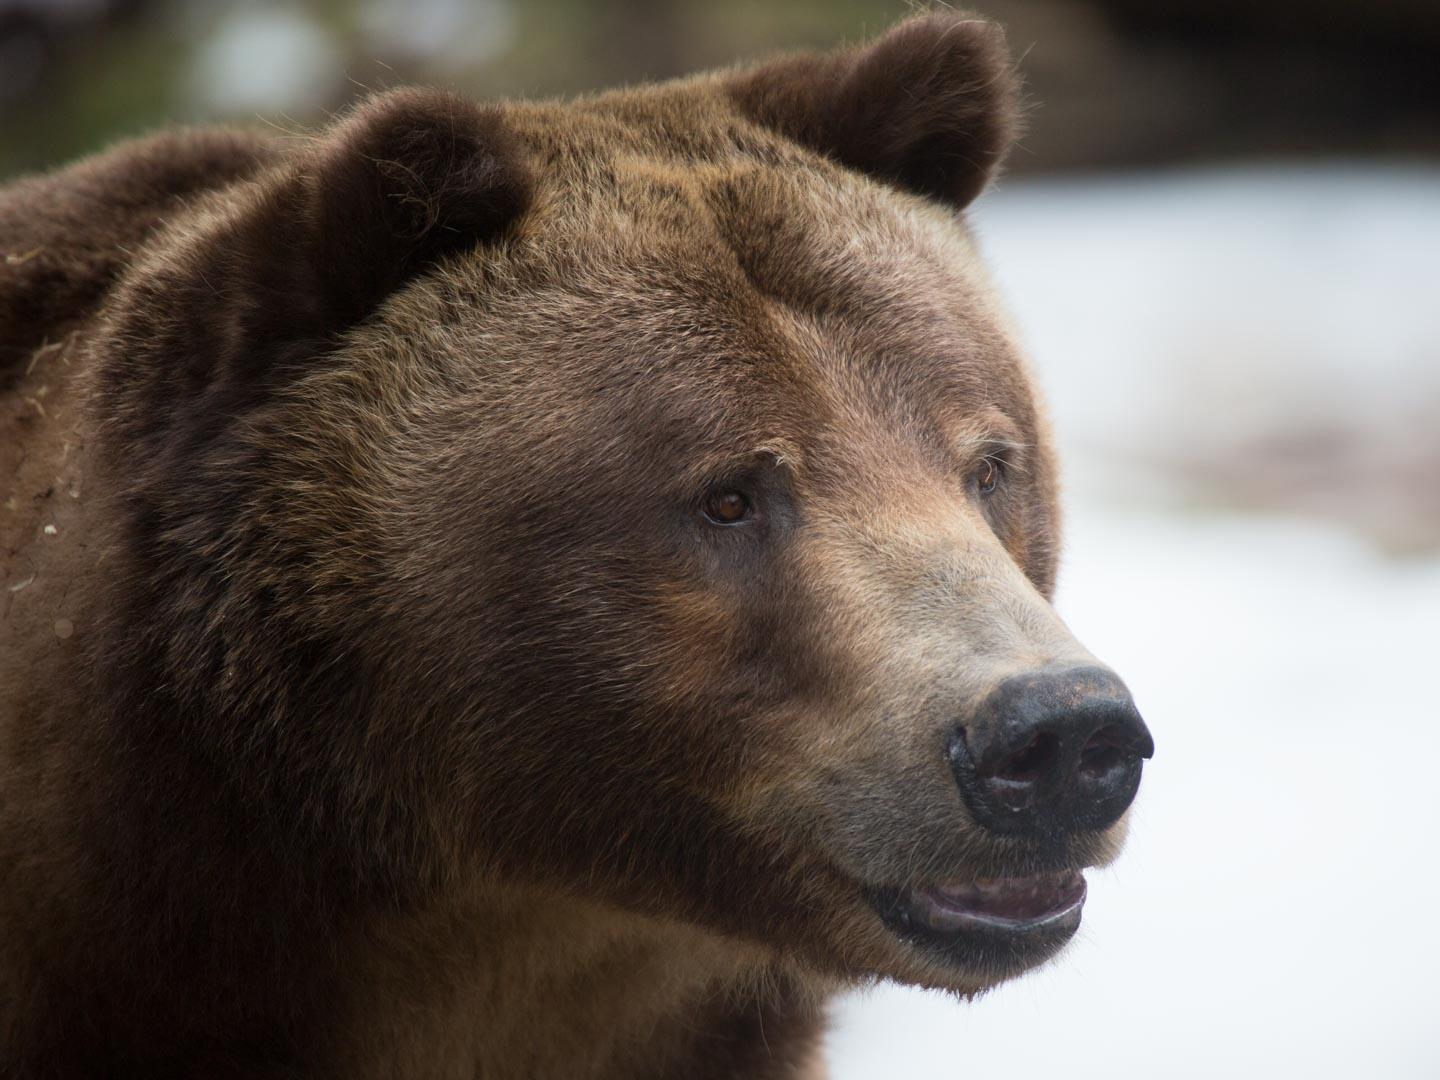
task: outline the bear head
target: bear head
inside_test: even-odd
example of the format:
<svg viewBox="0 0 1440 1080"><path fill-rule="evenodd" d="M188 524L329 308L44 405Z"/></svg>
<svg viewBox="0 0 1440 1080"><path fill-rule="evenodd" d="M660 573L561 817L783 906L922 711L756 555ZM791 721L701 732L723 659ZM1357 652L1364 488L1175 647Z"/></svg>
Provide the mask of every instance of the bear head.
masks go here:
<svg viewBox="0 0 1440 1080"><path fill-rule="evenodd" d="M199 202L146 249L106 308L92 393L117 512L111 622L94 653L107 700L130 724L215 763L216 797L252 810L273 842L349 897L398 903L471 882L573 895L745 940L801 971L844 980L885 977L972 993L1051 956L1078 923L1084 868L1114 857L1150 740L1121 684L1077 643L1050 607L1059 529L1052 451L1030 376L990 288L964 209L995 175L1017 128L1018 82L995 27L958 14L912 18L870 45L562 103L478 105L432 90L383 92L246 181Z"/></svg>

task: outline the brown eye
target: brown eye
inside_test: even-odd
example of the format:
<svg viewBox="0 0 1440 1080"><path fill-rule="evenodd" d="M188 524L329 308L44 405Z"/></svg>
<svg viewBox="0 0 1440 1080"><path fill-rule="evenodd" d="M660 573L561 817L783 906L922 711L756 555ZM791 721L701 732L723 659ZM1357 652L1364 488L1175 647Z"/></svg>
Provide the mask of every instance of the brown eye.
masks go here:
<svg viewBox="0 0 1440 1080"><path fill-rule="evenodd" d="M748 498L739 492L726 490L712 493L707 499L703 508L705 516L713 523L723 525L733 525L741 523L752 516L752 507Z"/></svg>
<svg viewBox="0 0 1440 1080"><path fill-rule="evenodd" d="M988 496L996 490L1001 477L1001 463L995 459L987 457L980 462L975 474L975 479L978 491L982 495Z"/></svg>

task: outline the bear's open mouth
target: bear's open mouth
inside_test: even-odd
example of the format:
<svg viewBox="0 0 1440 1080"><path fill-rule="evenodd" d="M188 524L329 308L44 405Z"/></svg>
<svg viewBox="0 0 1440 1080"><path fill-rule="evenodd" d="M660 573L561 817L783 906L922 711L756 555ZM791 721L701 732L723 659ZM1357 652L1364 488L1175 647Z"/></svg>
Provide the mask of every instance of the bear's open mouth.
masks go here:
<svg viewBox="0 0 1440 1080"><path fill-rule="evenodd" d="M1021 931L1036 929L1057 920L1073 917L1077 925L1086 894L1086 881L1077 870L1024 877L982 878L970 883L937 885L911 890L909 898L912 914L931 929L942 932L972 928Z"/></svg>
<svg viewBox="0 0 1440 1080"><path fill-rule="evenodd" d="M870 890L870 901L890 929L913 944L941 953L952 963L967 966L979 963L992 968L1000 961L1006 967L1026 968L1050 956L1077 931L1087 890L1083 875L1074 869L1026 876L983 878L968 882Z"/></svg>

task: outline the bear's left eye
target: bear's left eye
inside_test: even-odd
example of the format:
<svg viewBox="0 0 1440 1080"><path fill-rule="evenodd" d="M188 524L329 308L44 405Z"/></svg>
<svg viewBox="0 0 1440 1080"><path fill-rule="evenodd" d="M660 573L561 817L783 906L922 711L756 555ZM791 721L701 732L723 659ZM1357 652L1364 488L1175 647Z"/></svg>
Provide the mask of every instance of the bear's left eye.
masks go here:
<svg viewBox="0 0 1440 1080"><path fill-rule="evenodd" d="M719 490L711 493L707 498L702 508L705 516L711 523L719 525L736 525L744 522L753 516L753 507L748 497L738 491L730 490Z"/></svg>
<svg viewBox="0 0 1440 1080"><path fill-rule="evenodd" d="M977 491L983 496L991 495L999 485L1003 471L1003 464L999 459L992 457L986 457L980 461L973 476Z"/></svg>

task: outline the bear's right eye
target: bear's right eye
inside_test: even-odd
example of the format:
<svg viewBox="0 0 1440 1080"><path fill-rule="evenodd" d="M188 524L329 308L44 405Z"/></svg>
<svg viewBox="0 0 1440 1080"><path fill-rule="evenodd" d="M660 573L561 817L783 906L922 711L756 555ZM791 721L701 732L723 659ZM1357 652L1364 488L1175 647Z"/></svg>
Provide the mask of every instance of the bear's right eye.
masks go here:
<svg viewBox="0 0 1440 1080"><path fill-rule="evenodd" d="M975 471L974 480L978 492L983 496L988 496L994 493L1000 482L1002 474L1002 464L999 460L988 456L981 460Z"/></svg>
<svg viewBox="0 0 1440 1080"><path fill-rule="evenodd" d="M742 524L753 516L753 507L748 497L738 491L730 490L713 491L707 498L702 508L703 515L713 524L727 526Z"/></svg>

